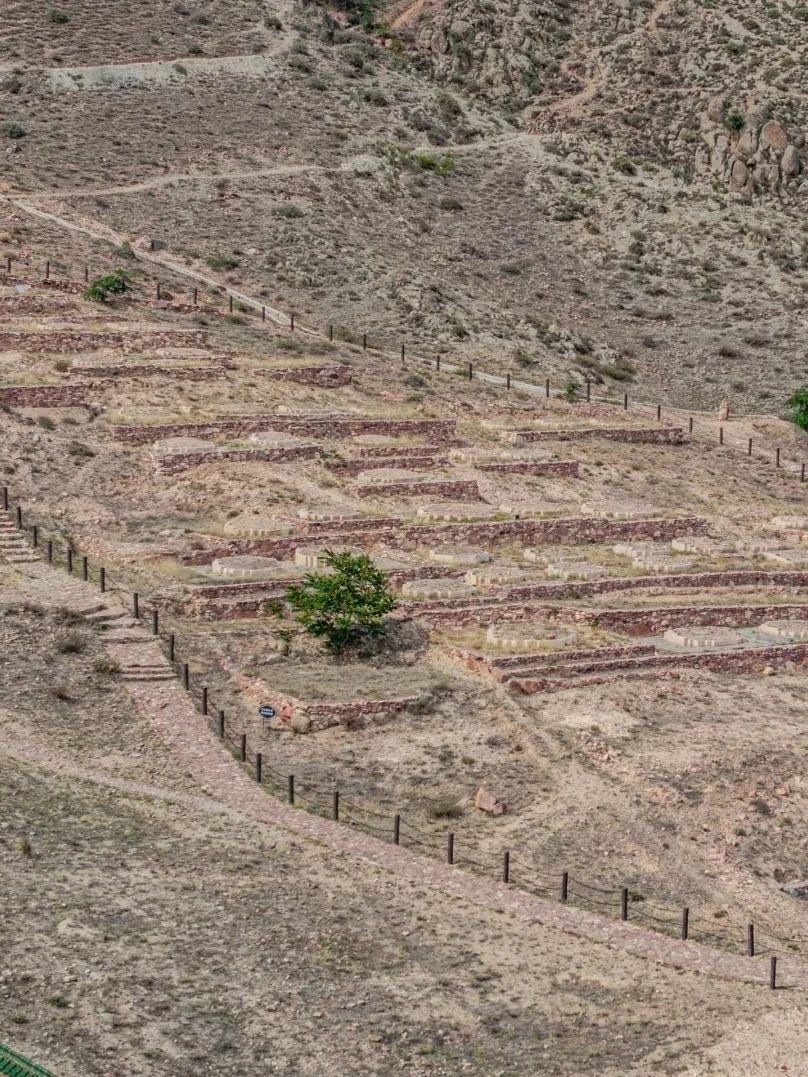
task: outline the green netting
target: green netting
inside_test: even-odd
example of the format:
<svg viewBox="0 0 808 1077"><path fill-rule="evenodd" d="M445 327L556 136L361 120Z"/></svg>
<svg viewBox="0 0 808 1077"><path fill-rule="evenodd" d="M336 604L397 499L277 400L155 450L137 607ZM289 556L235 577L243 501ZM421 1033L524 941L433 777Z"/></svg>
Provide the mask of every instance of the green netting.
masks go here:
<svg viewBox="0 0 808 1077"><path fill-rule="evenodd" d="M4 1045L0 1044L0 1073L9 1077L55 1077L55 1075Z"/></svg>

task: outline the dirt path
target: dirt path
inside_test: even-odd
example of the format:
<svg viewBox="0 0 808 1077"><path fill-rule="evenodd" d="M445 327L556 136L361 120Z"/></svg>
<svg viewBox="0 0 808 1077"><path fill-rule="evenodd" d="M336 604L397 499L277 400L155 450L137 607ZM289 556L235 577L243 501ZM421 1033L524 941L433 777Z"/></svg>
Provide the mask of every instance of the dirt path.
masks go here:
<svg viewBox="0 0 808 1077"><path fill-rule="evenodd" d="M265 825L282 829L300 839L327 846L357 862L392 873L399 883L410 882L494 912L505 909L523 923L536 923L664 965L729 981L767 983L769 960L745 958L673 939L575 907L542 899L490 878L466 873L456 867L444 864L284 803L258 786L222 747L177 680L155 682L132 682L122 685L135 707L169 751L179 774L194 775L202 791L197 795L113 777L96 769L90 771L78 761L53 752L29 736L19 737L8 722L0 723L0 752L7 756L77 780L98 784L137 797L147 796L188 805L195 810L228 815L244 825ZM23 591L30 596L47 595L47 603L84 610L100 597L93 586L37 563L20 570ZM808 988L808 968L790 959L782 959L780 981L783 986ZM107 651L117 661L126 660L127 649L137 652L138 644L107 643ZM148 640L145 627L131 630Z"/></svg>
<svg viewBox="0 0 808 1077"><path fill-rule="evenodd" d="M187 183L204 185L213 184L221 180L236 180L261 178L270 176L302 174L316 172L338 172L339 168L320 165L314 163L294 164L254 169L228 169L216 172L188 172L172 171L137 183L99 187L83 187L15 194L9 193L8 197L38 202L68 198L125 195Z"/></svg>

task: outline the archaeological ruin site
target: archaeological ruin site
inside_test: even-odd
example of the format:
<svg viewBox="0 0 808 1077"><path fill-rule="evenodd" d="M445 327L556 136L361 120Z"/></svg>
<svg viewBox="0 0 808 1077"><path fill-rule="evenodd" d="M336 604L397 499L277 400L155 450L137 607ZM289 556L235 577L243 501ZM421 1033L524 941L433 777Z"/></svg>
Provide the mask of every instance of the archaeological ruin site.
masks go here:
<svg viewBox="0 0 808 1077"><path fill-rule="evenodd" d="M703 0L558 0L513 11L499 1L413 4L145 0L120 10L104 0L5 1L0 10L0 878L0 1074L48 1077L145 1077L251 1073L283 1077L793 1074L807 1074L808 900L808 366L805 355L808 80L805 7Z"/></svg>

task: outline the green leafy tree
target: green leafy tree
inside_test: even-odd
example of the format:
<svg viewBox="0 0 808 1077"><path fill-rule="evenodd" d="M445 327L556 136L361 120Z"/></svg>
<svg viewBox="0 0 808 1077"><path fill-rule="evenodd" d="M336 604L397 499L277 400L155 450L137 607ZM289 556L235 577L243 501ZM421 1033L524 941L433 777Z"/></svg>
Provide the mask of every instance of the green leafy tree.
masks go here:
<svg viewBox="0 0 808 1077"><path fill-rule="evenodd" d="M795 391L787 402L790 409L790 416L795 425L808 432L808 384Z"/></svg>
<svg viewBox="0 0 808 1077"><path fill-rule="evenodd" d="M379 635L383 628L384 618L397 604L389 588L388 575L376 567L369 556L326 550L324 561L330 572L308 574L301 583L287 589L286 598L296 613L297 619L309 634L323 638L329 650L337 654L363 635Z"/></svg>
<svg viewBox="0 0 808 1077"><path fill-rule="evenodd" d="M84 292L85 298L94 301L107 303L112 296L121 295L130 289L130 278L124 269L118 269L111 273L95 278Z"/></svg>

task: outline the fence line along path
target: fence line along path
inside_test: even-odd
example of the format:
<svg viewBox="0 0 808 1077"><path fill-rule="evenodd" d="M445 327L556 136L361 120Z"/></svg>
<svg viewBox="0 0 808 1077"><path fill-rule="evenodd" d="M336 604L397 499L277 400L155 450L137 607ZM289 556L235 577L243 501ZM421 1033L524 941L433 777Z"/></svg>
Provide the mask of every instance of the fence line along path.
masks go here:
<svg viewBox="0 0 808 1077"><path fill-rule="evenodd" d="M566 904L557 903L521 890L505 880L469 874L458 863L436 861L404 846L386 843L370 834L281 802L256 781L223 749L180 679L122 681L123 689L170 750L180 771L196 775L208 795L191 798L201 806L239 814L255 823L277 827L340 852L373 869L386 871L401 879L492 911L506 911L526 924L540 924L597 943L613 946L631 955L668 966L732 981L775 985L777 958L746 957L658 934L638 925ZM20 571L44 581L54 599L77 610L86 609L97 593L91 581L59 572L55 567L41 563L21 566ZM108 654L117 661L127 660L127 650L152 637L140 621L128 629L124 641L103 640ZM790 957L783 959L776 985L808 989L808 965ZM115 781L104 776L85 775L90 780ZM122 790L130 785L144 791L137 783L119 782ZM167 658L162 657L166 670L172 669Z"/></svg>

